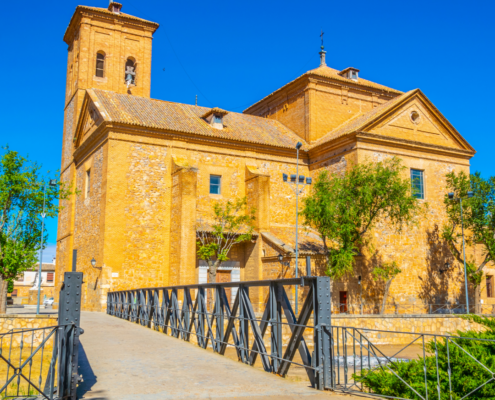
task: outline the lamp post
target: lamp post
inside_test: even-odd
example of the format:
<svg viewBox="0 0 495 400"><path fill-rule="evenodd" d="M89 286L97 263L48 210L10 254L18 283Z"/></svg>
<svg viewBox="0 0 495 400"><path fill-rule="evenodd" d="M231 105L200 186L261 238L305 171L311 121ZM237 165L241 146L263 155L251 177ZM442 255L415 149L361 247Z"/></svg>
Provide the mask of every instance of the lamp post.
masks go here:
<svg viewBox="0 0 495 400"><path fill-rule="evenodd" d="M46 182L44 185L43 209L41 216L42 218L41 239L40 242L40 262L38 274L38 285L37 308L37 315L39 315L40 307L41 284L42 280L42 265L43 251L44 229L44 220L46 215L45 212L46 187ZM49 180L49 187L57 187L57 180Z"/></svg>
<svg viewBox="0 0 495 400"><path fill-rule="evenodd" d="M299 151L302 146L301 141L296 144L297 155L296 168L296 174L291 174L289 183L288 179L288 175L283 173L283 182L288 183L294 192L296 196L296 220L295 243L295 277L298 278L298 254L299 256L298 247L298 197L304 190L306 186L312 184L312 178L310 177L299 176L298 170L299 162ZM295 293L295 312L297 316L298 310L298 287L296 284ZM299 189L299 185L303 185L301 189ZM306 178L306 183L304 182Z"/></svg>
<svg viewBox="0 0 495 400"><path fill-rule="evenodd" d="M466 265L465 246L465 242L463 222L463 214L462 201L462 197L456 198L454 193L448 193L448 196L449 200L455 200L453 201L459 200L460 205L461 219L461 226L463 245L463 253L464 269L465 281L466 303L466 313L469 314L469 306L468 287L467 270ZM467 194L466 198L472 198L474 194L472 191L468 191Z"/></svg>

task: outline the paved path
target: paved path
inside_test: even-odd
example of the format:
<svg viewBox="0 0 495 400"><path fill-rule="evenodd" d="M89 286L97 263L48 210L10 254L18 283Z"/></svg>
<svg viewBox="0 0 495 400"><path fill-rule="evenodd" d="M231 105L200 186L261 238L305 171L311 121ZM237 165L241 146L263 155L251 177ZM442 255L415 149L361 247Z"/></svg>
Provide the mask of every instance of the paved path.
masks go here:
<svg viewBox="0 0 495 400"><path fill-rule="evenodd" d="M170 399L222 399L245 398L265 400L294 400L303 397L309 400L349 400L355 397L320 392L307 386L307 383L295 383L202 349L194 345L135 324L101 313L82 312L82 326L85 332L82 336L79 362L84 381L78 388L78 399L141 400Z"/></svg>

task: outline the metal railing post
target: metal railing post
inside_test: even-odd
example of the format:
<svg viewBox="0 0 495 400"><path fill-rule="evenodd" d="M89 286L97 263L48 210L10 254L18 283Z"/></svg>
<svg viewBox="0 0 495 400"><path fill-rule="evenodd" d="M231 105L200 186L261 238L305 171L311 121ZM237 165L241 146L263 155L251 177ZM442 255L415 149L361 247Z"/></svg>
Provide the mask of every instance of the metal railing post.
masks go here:
<svg viewBox="0 0 495 400"><path fill-rule="evenodd" d="M83 332L80 328L80 316L81 302L82 280L83 274L80 272L64 272L64 283L60 292L59 301L59 312L58 316L60 328L57 335L58 347L60 352L59 365L59 372L57 378L57 394L59 398L76 400L76 391L79 380L78 371L78 359L79 335Z"/></svg>
<svg viewBox="0 0 495 400"><path fill-rule="evenodd" d="M332 340L331 317L331 304L330 281L330 277L318 277L312 282L313 286L314 322L315 327L314 332L314 345L315 351L313 364L316 368L316 385L319 390L333 387L333 362L331 340Z"/></svg>

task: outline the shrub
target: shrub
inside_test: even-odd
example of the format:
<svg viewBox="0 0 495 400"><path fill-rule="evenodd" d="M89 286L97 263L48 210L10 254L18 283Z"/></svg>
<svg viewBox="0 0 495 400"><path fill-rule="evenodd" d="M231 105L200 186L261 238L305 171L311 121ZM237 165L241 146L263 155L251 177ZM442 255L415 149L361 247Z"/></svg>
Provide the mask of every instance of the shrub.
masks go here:
<svg viewBox="0 0 495 400"><path fill-rule="evenodd" d="M371 370L362 370L360 374L354 374L355 381L360 382L373 393L410 399L426 398L425 387L425 365L426 367L426 385L429 398L445 400L459 400L473 391L467 398L472 399L495 400L495 380L490 381L494 376L490 371L495 371L495 319L491 318L475 316L466 316L462 318L481 324L487 329L483 332L467 331L457 331L458 337L451 338L448 342L445 338L437 338L436 345L434 340L427 343L426 348L428 355L424 358L403 362L389 363L388 367L381 367ZM450 361L451 374L451 389L449 385L448 366ZM438 396L437 379L437 362L438 369L440 396ZM471 339L489 339L488 341ZM439 353L435 358L435 351Z"/></svg>

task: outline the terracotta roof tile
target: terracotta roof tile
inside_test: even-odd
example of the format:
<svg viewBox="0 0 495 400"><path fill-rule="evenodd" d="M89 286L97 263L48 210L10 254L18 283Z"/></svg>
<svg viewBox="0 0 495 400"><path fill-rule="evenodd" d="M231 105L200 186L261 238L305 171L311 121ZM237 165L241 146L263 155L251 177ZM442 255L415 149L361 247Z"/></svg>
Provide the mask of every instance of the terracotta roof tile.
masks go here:
<svg viewBox="0 0 495 400"><path fill-rule="evenodd" d="M263 237L273 242L278 246L284 248L286 251L293 252L295 248L295 227L289 226L271 226L268 235L265 231L261 233ZM320 236L311 229L303 227L298 229L298 242L300 255L311 254L324 254L323 242Z"/></svg>
<svg viewBox="0 0 495 400"><path fill-rule="evenodd" d="M95 89L91 89L87 91L98 103L97 107L108 116L106 119L114 122L171 131L259 144L285 148L294 148L298 141L305 142L299 136L276 120L258 117L250 115L230 112L223 117L224 129L216 129L201 118L210 108L170 102Z"/></svg>
<svg viewBox="0 0 495 400"><path fill-rule="evenodd" d="M346 78L340 75L343 72L326 66L321 66L317 68L307 72L281 87L244 110L245 113L254 106L282 90L296 81L306 76L314 75L323 77L328 78L339 81L344 82L350 85L355 85L369 87L397 94L400 94L404 92L373 82L359 77L357 81L352 79Z"/></svg>

